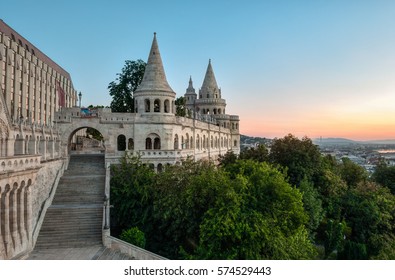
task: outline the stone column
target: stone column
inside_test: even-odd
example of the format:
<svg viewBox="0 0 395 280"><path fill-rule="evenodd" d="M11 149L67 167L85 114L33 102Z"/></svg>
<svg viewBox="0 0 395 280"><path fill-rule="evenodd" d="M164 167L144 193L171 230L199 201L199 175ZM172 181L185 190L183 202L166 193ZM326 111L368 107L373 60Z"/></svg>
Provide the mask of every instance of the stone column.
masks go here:
<svg viewBox="0 0 395 280"><path fill-rule="evenodd" d="M39 146L40 146L39 151L40 149L40 154L42 155L42 159L45 160L46 160L47 156L47 142L45 138L41 139L39 143L40 143Z"/></svg>
<svg viewBox="0 0 395 280"><path fill-rule="evenodd" d="M5 254L6 258L10 251L10 246L11 238L10 234L9 215L9 200L10 186L8 185L7 184L2 194L1 201L2 206L1 221L2 221L1 226L1 235L2 233Z"/></svg>
<svg viewBox="0 0 395 280"><path fill-rule="evenodd" d="M10 201L9 206L10 227L10 231L12 240L12 250L14 253L19 244L18 239L19 239L17 227L18 226L17 215L17 211L18 207L17 202L17 197L18 187L17 183L15 183L12 188L10 192L9 201Z"/></svg>
<svg viewBox="0 0 395 280"><path fill-rule="evenodd" d="M28 147L29 145L28 151L29 149L29 154L33 155L37 154L37 149L36 140L33 135L32 137L28 142Z"/></svg>
<svg viewBox="0 0 395 280"><path fill-rule="evenodd" d="M31 241L32 239L32 207L31 190L31 186L26 186L25 189L25 205L24 209L25 213L25 224L24 224L26 231L27 239Z"/></svg>
<svg viewBox="0 0 395 280"><path fill-rule="evenodd" d="M11 157L9 156L14 156L14 145L15 139L9 138L5 141L7 141L6 145L7 147L6 152L6 156Z"/></svg>
<svg viewBox="0 0 395 280"><path fill-rule="evenodd" d="M18 231L21 241L21 245L26 248L27 240L27 235L25 227L25 185L21 185L19 189L18 190L18 202L17 200L18 206Z"/></svg>
<svg viewBox="0 0 395 280"><path fill-rule="evenodd" d="M14 153L20 155L26 154L25 153L25 141L24 139L20 137L21 138L16 139L15 142L16 142L15 145L15 149Z"/></svg>
<svg viewBox="0 0 395 280"><path fill-rule="evenodd" d="M6 258L6 254L4 245L3 234L2 227L3 227L2 223L3 219L2 207L2 188L0 185L0 222L1 220L0 225L0 260L1 260Z"/></svg>
<svg viewBox="0 0 395 280"><path fill-rule="evenodd" d="M109 162L105 162L106 171L105 184L105 198L103 210L103 228L102 241L105 246L109 244L108 241L108 237L111 235L110 230L110 168L111 164Z"/></svg>

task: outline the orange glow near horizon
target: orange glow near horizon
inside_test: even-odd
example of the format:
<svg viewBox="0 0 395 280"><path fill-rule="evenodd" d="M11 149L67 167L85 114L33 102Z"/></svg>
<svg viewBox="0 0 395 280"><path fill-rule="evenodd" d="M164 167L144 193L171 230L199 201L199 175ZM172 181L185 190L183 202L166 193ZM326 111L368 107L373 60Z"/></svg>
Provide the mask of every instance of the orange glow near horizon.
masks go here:
<svg viewBox="0 0 395 280"><path fill-rule="evenodd" d="M287 122L272 119L265 121L244 120L241 116L240 133L245 135L272 138L280 138L290 133L298 137L306 136L310 138L317 138L321 137L328 138L346 138L354 140L380 140L395 139L395 122L390 119L375 120L373 117L365 121L364 119L341 119L340 117L322 121L313 120L299 121L296 120Z"/></svg>

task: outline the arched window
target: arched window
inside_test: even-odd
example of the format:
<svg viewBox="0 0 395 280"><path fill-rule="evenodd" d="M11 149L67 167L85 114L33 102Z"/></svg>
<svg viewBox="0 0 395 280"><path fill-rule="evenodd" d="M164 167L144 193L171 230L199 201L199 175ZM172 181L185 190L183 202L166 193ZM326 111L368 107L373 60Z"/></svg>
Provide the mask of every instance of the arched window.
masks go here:
<svg viewBox="0 0 395 280"><path fill-rule="evenodd" d="M200 149L200 145L199 141L200 139L199 134L197 134L196 139L196 147L199 151Z"/></svg>
<svg viewBox="0 0 395 280"><path fill-rule="evenodd" d="M151 138L147 137L146 140L146 148L147 150L151 150L152 148L152 142Z"/></svg>
<svg viewBox="0 0 395 280"><path fill-rule="evenodd" d="M155 166L152 162L150 165L149 163L149 167L151 170L155 170Z"/></svg>
<svg viewBox="0 0 395 280"><path fill-rule="evenodd" d="M190 148L193 149L193 138L191 135L190 140Z"/></svg>
<svg viewBox="0 0 395 280"><path fill-rule="evenodd" d="M183 137L182 135L181 140L181 149L185 149L184 135Z"/></svg>
<svg viewBox="0 0 395 280"><path fill-rule="evenodd" d="M170 103L168 99L166 99L164 103L164 111L165 113L169 113L170 111Z"/></svg>
<svg viewBox="0 0 395 280"><path fill-rule="evenodd" d="M149 99L145 99L145 112L150 112L150 100Z"/></svg>
<svg viewBox="0 0 395 280"><path fill-rule="evenodd" d="M218 114L221 114L221 109L218 109Z"/></svg>
<svg viewBox="0 0 395 280"><path fill-rule="evenodd" d="M179 149L179 139L177 133L174 138L174 149L177 150Z"/></svg>
<svg viewBox="0 0 395 280"><path fill-rule="evenodd" d="M161 144L159 136L158 138L157 136L154 140L154 149L160 150L161 148Z"/></svg>
<svg viewBox="0 0 395 280"><path fill-rule="evenodd" d="M163 166L160 162L157 166L157 172L160 173L163 171Z"/></svg>
<svg viewBox="0 0 395 280"><path fill-rule="evenodd" d="M234 140L234 147L237 147L237 140Z"/></svg>
<svg viewBox="0 0 395 280"><path fill-rule="evenodd" d="M187 149L191 148L189 146L189 135L187 132L186 137L185 148Z"/></svg>
<svg viewBox="0 0 395 280"><path fill-rule="evenodd" d="M119 135L117 138L117 147L118 151L125 151L126 149L126 137L123 135Z"/></svg>
<svg viewBox="0 0 395 280"><path fill-rule="evenodd" d="M134 150L134 140L131 138L129 138L128 141L128 150Z"/></svg>
<svg viewBox="0 0 395 280"><path fill-rule="evenodd" d="M217 109L215 107L213 110L214 115L215 114L217 114Z"/></svg>
<svg viewBox="0 0 395 280"><path fill-rule="evenodd" d="M157 98L154 102L154 112L160 112L160 100L158 99Z"/></svg>

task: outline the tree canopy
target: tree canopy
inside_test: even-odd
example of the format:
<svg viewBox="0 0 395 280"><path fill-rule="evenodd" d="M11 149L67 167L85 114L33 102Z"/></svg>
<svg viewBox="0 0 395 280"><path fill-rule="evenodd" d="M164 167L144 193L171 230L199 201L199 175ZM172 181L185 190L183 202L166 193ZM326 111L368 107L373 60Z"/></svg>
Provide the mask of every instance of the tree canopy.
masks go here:
<svg viewBox="0 0 395 280"><path fill-rule="evenodd" d="M146 239L146 249L172 259L386 259L395 259L395 197L387 186L391 185L392 168L381 165L372 180L360 166L347 159L339 162L331 157L321 155L317 147L307 138L300 139L290 134L282 138L274 140L271 149L261 146L248 149L237 155L230 151L219 158L219 166L207 161L186 160L180 165L166 166L162 172L155 173L137 159L126 158L117 166L112 169L111 194L114 233L136 227L143 232Z"/></svg>
<svg viewBox="0 0 395 280"><path fill-rule="evenodd" d="M133 94L134 92L140 84L143 78L146 64L144 61L139 59L140 60L134 61L126 60L123 68L121 73L117 73L117 77L115 81L110 82L108 86L109 93L112 98L111 105L110 105L112 112L127 112L131 113L135 111L134 106L134 101Z"/></svg>

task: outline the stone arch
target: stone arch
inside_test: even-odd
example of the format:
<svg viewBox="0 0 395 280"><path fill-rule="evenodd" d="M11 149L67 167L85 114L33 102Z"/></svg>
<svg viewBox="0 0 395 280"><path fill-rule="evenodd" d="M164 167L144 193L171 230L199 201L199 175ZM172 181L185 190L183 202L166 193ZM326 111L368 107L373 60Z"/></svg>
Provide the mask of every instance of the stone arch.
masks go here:
<svg viewBox="0 0 395 280"><path fill-rule="evenodd" d="M157 172L160 173L163 171L163 167L162 163L159 163L157 166Z"/></svg>
<svg viewBox="0 0 395 280"><path fill-rule="evenodd" d="M159 137L155 137L154 142L154 149L160 150L161 148L161 142Z"/></svg>
<svg viewBox="0 0 395 280"><path fill-rule="evenodd" d="M179 139L178 134L175 134L174 141L174 149L177 150L179 149Z"/></svg>
<svg viewBox="0 0 395 280"><path fill-rule="evenodd" d="M144 100L145 112L150 112L150 100L149 99L146 99Z"/></svg>
<svg viewBox="0 0 395 280"><path fill-rule="evenodd" d="M148 137L146 139L145 149L150 150L152 149L152 139Z"/></svg>
<svg viewBox="0 0 395 280"><path fill-rule="evenodd" d="M122 134L120 134L119 136L118 134L117 141L117 150L120 151L125 151L126 149L126 136Z"/></svg>
<svg viewBox="0 0 395 280"><path fill-rule="evenodd" d="M189 135L190 134L186 133L185 146L186 149L189 149L190 147L189 139Z"/></svg>
<svg viewBox="0 0 395 280"><path fill-rule="evenodd" d="M133 138L129 138L128 141L128 150L134 150L134 139Z"/></svg>
<svg viewBox="0 0 395 280"><path fill-rule="evenodd" d="M166 113L170 113L170 102L167 98L164 102L164 112Z"/></svg>
<svg viewBox="0 0 395 280"><path fill-rule="evenodd" d="M161 106L160 102L161 103L159 99L155 99L154 102L154 112L159 112L161 111L161 107L160 104Z"/></svg>
<svg viewBox="0 0 395 280"><path fill-rule="evenodd" d="M104 133L105 132L109 133L104 129L102 124L100 124L98 120L96 121L90 121L95 119L87 119L86 122L90 122L85 124L78 123L74 123L69 126L65 128L61 135L60 139L67 139L67 143L62 143L64 144L66 149L66 153L69 153L72 149L72 143L73 137L79 130L88 128L92 128L96 130L100 133L103 138L103 144L105 143L106 139L109 139L109 135ZM108 142L106 146L109 146Z"/></svg>

